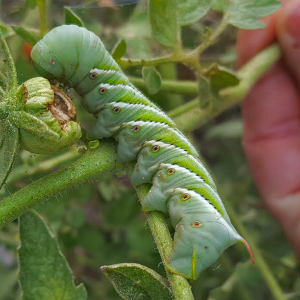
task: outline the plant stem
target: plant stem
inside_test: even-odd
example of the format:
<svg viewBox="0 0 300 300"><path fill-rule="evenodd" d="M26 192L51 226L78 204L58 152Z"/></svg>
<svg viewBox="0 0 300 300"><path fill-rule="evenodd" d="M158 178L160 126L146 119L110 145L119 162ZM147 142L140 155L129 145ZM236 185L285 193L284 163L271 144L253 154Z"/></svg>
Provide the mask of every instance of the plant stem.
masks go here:
<svg viewBox="0 0 300 300"><path fill-rule="evenodd" d="M220 23L209 37L194 50L193 51L192 53L197 53L198 57L199 56L211 45L215 42L215 41L225 29L226 28L228 24L226 15L224 15Z"/></svg>
<svg viewBox="0 0 300 300"><path fill-rule="evenodd" d="M198 86L196 82L194 81L187 81L167 80L163 80L162 83L161 87L160 92L163 92L177 94L181 94L195 96L198 94ZM133 77L129 77L129 79L136 87L141 89L146 90L146 86L144 80L141 78Z"/></svg>
<svg viewBox="0 0 300 300"><path fill-rule="evenodd" d="M27 177L38 173L45 172L49 171L55 167L73 159L78 158L80 157L80 153L75 148L71 148L69 151L53 158L50 158L46 160L40 162L36 165L31 166L25 165L20 166L14 169L10 175L7 181L7 184L10 184L19 180L25 177Z"/></svg>
<svg viewBox="0 0 300 300"><path fill-rule="evenodd" d="M49 26L47 10L47 1L45 0L41 1L38 1L38 6L40 18L40 33L42 37L49 31Z"/></svg>
<svg viewBox="0 0 300 300"><path fill-rule="evenodd" d="M8 69L9 70L5 73L8 74L11 79L12 84L12 88L16 88L18 83L17 82L17 74L13 58L12 57L10 50L8 46L2 33L1 28L0 30L0 45L4 55L4 61L7 65Z"/></svg>
<svg viewBox="0 0 300 300"><path fill-rule="evenodd" d="M102 141L100 145L97 149L87 151L81 158L71 164L67 168L60 170L34 182L1 201L0 204L0 228L4 226L35 206L66 189L74 187L83 182L96 176L101 176L106 177L106 172L111 172L115 168L116 158L116 143L108 140L106 141Z"/></svg>
<svg viewBox="0 0 300 300"><path fill-rule="evenodd" d="M164 216L159 212L155 211L147 214L148 216L147 220L152 234L160 254L162 261L165 267L166 261L169 256L171 252L172 248L172 239L167 225ZM191 288L187 280L181 276L169 272L166 267L165 268L166 272L173 294L175 300L193 300L194 298L192 293ZM142 201L149 191L149 185L141 185L136 188L137 193L142 204Z"/></svg>
<svg viewBox="0 0 300 300"><path fill-rule="evenodd" d="M185 132L189 132L208 122L208 121L237 104L245 97L251 88L272 65L277 61L278 61L281 55L280 49L278 45L275 44L262 51L258 54L242 68L238 71L238 75L241 79L240 83L235 86L222 89L219 93L219 98L213 104L211 103L207 108L203 109L197 106L195 99L191 104L188 103L173 111L169 112L170 117L176 115L174 120L178 127ZM179 109L183 114L178 113Z"/></svg>

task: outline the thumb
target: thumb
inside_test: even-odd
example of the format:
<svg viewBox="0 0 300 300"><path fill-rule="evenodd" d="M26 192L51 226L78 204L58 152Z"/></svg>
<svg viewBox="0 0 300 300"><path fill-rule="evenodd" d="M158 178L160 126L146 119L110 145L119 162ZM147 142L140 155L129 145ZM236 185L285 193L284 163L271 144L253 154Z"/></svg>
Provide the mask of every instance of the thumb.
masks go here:
<svg viewBox="0 0 300 300"><path fill-rule="evenodd" d="M291 0L287 1L284 1L281 13L278 17L277 24L277 31L278 39L284 54L284 58L287 65L293 74L298 84L300 85L300 29L300 1L296 0Z"/></svg>

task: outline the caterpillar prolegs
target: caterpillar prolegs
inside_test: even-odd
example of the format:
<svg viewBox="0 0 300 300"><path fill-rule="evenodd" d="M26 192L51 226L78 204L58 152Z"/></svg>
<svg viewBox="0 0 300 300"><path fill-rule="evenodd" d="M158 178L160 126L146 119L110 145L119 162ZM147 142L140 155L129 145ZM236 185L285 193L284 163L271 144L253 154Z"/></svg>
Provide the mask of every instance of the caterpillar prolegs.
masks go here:
<svg viewBox="0 0 300 300"><path fill-rule="evenodd" d="M225 208L217 192L213 179L198 158L198 154L195 148L179 130L171 119L131 84L120 68L107 51L98 37L84 28L73 25L64 25L54 29L35 45L32 51L32 57L35 67L40 74L48 79L55 79L75 89L78 94L82 96L82 105L97 118L96 123L89 135L94 138L114 137L118 143L117 160L121 163L137 160L136 166L132 175L132 184L137 185L145 183L151 183L152 187L143 201L143 207L145 211L152 211L157 210L169 214L170 218L175 229L173 251L168 259L167 268L173 272L180 274L189 279L196 279L201 271L205 269L218 259L224 250L238 241L243 243L247 248L253 261L252 253L248 244L237 232L231 223Z"/></svg>

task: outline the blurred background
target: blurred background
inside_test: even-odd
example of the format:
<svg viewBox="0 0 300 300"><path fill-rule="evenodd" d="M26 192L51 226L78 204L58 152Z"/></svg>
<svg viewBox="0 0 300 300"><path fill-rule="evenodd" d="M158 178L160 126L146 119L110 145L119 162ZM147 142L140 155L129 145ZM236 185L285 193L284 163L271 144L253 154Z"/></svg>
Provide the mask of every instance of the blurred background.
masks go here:
<svg viewBox="0 0 300 300"><path fill-rule="evenodd" d="M100 271L100 266L126 262L135 262L148 266L164 276L164 270L137 197L129 179L120 175L107 174L106 178L96 178L43 203L36 208L46 219L52 231L57 237L62 251L66 257L74 273L77 283L83 282L87 289L90 300L106 299L111 300L120 299L110 283ZM295 256L284 235L282 229L273 219L262 203L256 190L241 148L241 136L243 128L239 107L235 107L195 131L187 133L199 150L217 183L219 191L229 208L233 208L249 234L261 250L264 258L289 299L300 299L300 274ZM127 46L126 57L135 58L148 58L167 53L168 50L164 48L151 37L146 1L130 0L101 0L96 2L52 0L50 12L51 28L64 23L64 6L70 7L82 20L86 28L99 35L109 52L120 39L125 39ZM258 268L252 265L245 250L242 245L235 245L227 250L215 264L205 271L193 285L194 299L272 299L271 294ZM30 8L30 1L0 0L0 25L6 36L17 67L19 83L38 75L32 66L30 55L31 45L26 42L11 29L10 25L19 25L34 29L39 29L39 15L37 9ZM36 155L21 150L17 162L6 186L0 193L1 199L35 180L68 164L80 155L75 147L65 152L50 156ZM21 300L21 295L17 280L17 258L16 249L19 242L17 221L0 230L0 300ZM203 65L218 61L229 67L234 67L235 59L235 41L236 31L230 28L224 32L217 44L209 49L203 56ZM201 21L183 29L182 35L184 47L192 49L201 42L201 34L206 26L213 26L221 17L216 13L210 13ZM181 64L166 64L156 67L163 80L196 80L193 72ZM148 96L167 112L192 99L192 96L161 92L151 95L144 91ZM80 100L75 98L76 106L79 120L83 127L88 126L92 119L80 106ZM125 73L136 78L141 78L141 68L131 68Z"/></svg>

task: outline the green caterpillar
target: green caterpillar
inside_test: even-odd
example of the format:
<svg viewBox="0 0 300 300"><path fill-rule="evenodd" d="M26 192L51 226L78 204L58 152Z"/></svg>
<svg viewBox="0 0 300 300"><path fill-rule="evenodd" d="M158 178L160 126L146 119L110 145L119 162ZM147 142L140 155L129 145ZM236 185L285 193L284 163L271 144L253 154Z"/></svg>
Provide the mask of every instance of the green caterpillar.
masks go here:
<svg viewBox="0 0 300 300"><path fill-rule="evenodd" d="M173 250L168 260L167 267L170 271L180 274L189 279L196 279L202 270L206 269L219 258L223 251L238 241L243 243L247 248L253 261L253 256L249 245L237 232L231 223L225 208L217 192L212 178L198 158L198 154L195 148L179 130L171 119L132 85L117 64L106 50L101 41L95 34L83 28L72 25L64 25L54 29L35 45L32 51L32 57L34 65L40 75L50 79L55 79L75 89L82 97L82 105L97 118L95 125L90 133L91 138L100 139L106 137L114 137L118 143L117 160L121 163L137 160L136 166L132 175L132 184L137 185L150 182L153 186L143 201L143 207L145 211L152 211L157 210L169 214L175 230Z"/></svg>

